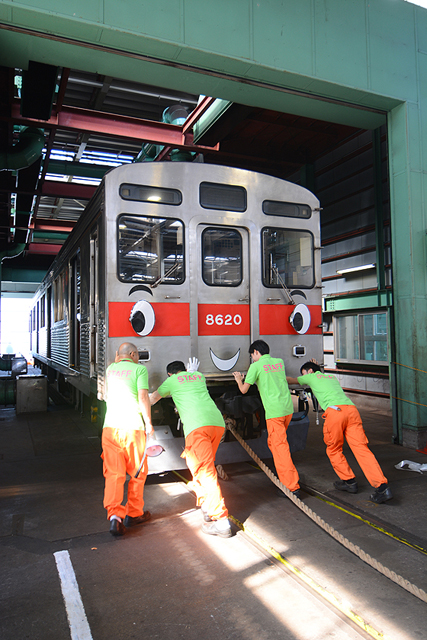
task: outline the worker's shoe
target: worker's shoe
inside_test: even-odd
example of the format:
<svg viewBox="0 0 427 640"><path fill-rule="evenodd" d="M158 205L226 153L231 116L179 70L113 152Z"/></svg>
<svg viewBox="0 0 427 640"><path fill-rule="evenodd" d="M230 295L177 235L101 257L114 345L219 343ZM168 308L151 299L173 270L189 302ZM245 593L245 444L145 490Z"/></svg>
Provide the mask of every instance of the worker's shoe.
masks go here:
<svg viewBox="0 0 427 640"><path fill-rule="evenodd" d="M389 484L383 484L377 487L373 493L370 497L370 501L380 504L389 500L393 498L392 493L388 485Z"/></svg>
<svg viewBox="0 0 427 640"><path fill-rule="evenodd" d="M144 523L151 519L151 514L149 511L145 511L141 516L133 517L127 515L124 520L124 526L127 528L139 525Z"/></svg>
<svg viewBox="0 0 427 640"><path fill-rule="evenodd" d="M298 489L292 492L291 492L296 498L301 499L301 496L300 489ZM277 495L284 498L287 497L285 493L280 489L278 487L276 494L277 492Z"/></svg>
<svg viewBox="0 0 427 640"><path fill-rule="evenodd" d="M232 533L229 521L226 517L222 519L203 523L201 528L203 533L211 535L215 535L224 538L228 538L232 536Z"/></svg>
<svg viewBox="0 0 427 640"><path fill-rule="evenodd" d="M339 480L334 482L334 487L339 490L342 491L346 491L350 493L356 494L358 491L358 486L357 482L354 477L353 479L347 480Z"/></svg>
<svg viewBox="0 0 427 640"><path fill-rule="evenodd" d="M115 518L114 518L109 522L111 522L110 527L110 534L114 536L122 536L125 534L126 530L125 526L124 526L123 522L122 522Z"/></svg>
<svg viewBox="0 0 427 640"><path fill-rule="evenodd" d="M212 522L212 518L208 515L208 513L203 510L203 508L202 507L202 511L204 522Z"/></svg>

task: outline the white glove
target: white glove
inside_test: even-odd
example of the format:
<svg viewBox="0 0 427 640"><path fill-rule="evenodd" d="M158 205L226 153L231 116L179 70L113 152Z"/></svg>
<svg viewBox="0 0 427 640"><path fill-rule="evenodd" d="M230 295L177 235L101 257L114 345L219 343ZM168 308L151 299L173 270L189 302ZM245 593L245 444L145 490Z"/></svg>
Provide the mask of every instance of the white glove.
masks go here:
<svg viewBox="0 0 427 640"><path fill-rule="evenodd" d="M195 357L192 358L190 357L186 368L187 372L193 372L197 371L200 364L200 361Z"/></svg>

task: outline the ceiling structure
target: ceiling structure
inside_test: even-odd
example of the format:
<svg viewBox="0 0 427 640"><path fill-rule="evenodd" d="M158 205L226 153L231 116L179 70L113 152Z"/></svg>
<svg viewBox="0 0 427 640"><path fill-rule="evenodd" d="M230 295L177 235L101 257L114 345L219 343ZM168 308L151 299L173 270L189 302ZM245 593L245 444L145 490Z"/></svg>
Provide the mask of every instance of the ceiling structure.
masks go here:
<svg viewBox="0 0 427 640"><path fill-rule="evenodd" d="M169 161L173 159L201 159L205 162L255 170L284 178L289 177L361 131L356 128L198 96L76 70L31 62L27 71L0 67L0 175L0 256L18 256L13 261L15 268L47 269L75 224L106 171L121 164L137 161Z"/></svg>

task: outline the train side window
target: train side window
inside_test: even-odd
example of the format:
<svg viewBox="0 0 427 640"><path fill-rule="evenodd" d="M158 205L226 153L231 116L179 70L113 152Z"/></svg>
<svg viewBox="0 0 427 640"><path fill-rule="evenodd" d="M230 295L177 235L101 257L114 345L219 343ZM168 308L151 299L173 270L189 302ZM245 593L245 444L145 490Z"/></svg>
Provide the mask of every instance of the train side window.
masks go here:
<svg viewBox="0 0 427 640"><path fill-rule="evenodd" d="M118 255L117 264L119 280L123 282L133 282L151 284L182 284L185 278L184 257L184 224L180 219L122 214L117 218L117 247Z"/></svg>
<svg viewBox="0 0 427 640"><path fill-rule="evenodd" d="M145 202L177 206L182 203L182 194L179 190L145 185L127 184L121 184L119 190L121 198L125 200L129 200L141 202Z"/></svg>
<svg viewBox="0 0 427 640"><path fill-rule="evenodd" d="M239 286L242 281L242 238L240 234L236 229L232 229L225 227L209 227L204 230L202 236L202 276L205 283L210 286Z"/></svg>
<svg viewBox="0 0 427 640"><path fill-rule="evenodd" d="M264 214L278 216L300 218L309 219L312 214L312 210L308 205L269 200L264 200L262 204L262 209Z"/></svg>
<svg viewBox="0 0 427 640"><path fill-rule="evenodd" d="M307 231L268 227L262 230L262 279L264 286L278 288L284 283L286 287L312 288L314 284L314 241L312 233Z"/></svg>
<svg viewBox="0 0 427 640"><path fill-rule="evenodd" d="M199 189L199 199L201 207L209 209L240 212L246 211L247 207L247 193L245 188L240 186L205 182L201 182Z"/></svg>
<svg viewBox="0 0 427 640"><path fill-rule="evenodd" d="M60 274L54 282L54 322L61 321L64 317L64 274Z"/></svg>
<svg viewBox="0 0 427 640"><path fill-rule="evenodd" d="M44 328L46 325L45 305L46 297L47 296L43 295L40 302L40 328Z"/></svg>

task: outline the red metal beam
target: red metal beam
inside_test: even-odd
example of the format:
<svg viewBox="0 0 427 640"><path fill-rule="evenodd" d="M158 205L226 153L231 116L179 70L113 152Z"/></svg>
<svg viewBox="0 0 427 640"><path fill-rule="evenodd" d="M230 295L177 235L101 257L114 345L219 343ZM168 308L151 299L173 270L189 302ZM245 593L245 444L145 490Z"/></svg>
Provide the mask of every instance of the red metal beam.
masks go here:
<svg viewBox="0 0 427 640"><path fill-rule="evenodd" d="M90 133L104 134L108 136L133 139L161 144L181 145L183 140L182 131L180 126L117 115L108 115L104 113L71 107L62 107L58 114L53 108L51 119L43 121L30 118L23 118L20 113L20 105L19 100L15 100L11 107L11 117L15 124L22 124L47 128L58 128Z"/></svg>
<svg viewBox="0 0 427 640"><path fill-rule="evenodd" d="M62 244L38 243L30 243L26 252L27 254L46 255L52 255L56 256L59 252L62 247Z"/></svg>
<svg viewBox="0 0 427 640"><path fill-rule="evenodd" d="M74 225L69 221L52 220L52 222L46 221L39 221L37 220L29 225L29 229L36 231L66 232L70 233L73 229Z"/></svg>
<svg viewBox="0 0 427 640"><path fill-rule="evenodd" d="M162 145L198 151L205 149L212 151L219 149L219 145L212 147L205 147L193 144L192 136L187 129L184 133L182 126L117 115L109 115L105 113L71 107L62 107L61 111L57 113L54 108L51 118L45 121L29 118L23 118L20 113L20 102L16 98L11 106L11 117L0 116L0 120L9 121L16 125L33 126L46 129L57 128L81 132L101 134L110 137L125 138Z"/></svg>
<svg viewBox="0 0 427 640"><path fill-rule="evenodd" d="M41 193L42 195L54 197L69 198L82 199L89 200L95 192L96 188L95 186L57 181L47 181L45 180L42 186Z"/></svg>
<svg viewBox="0 0 427 640"><path fill-rule="evenodd" d="M164 160L170 153L172 149L171 147L165 146L160 153L156 156L154 160L157 162Z"/></svg>
<svg viewBox="0 0 427 640"><path fill-rule="evenodd" d="M215 101L217 99L207 96L205 96L202 100L196 107L189 115L186 120L183 124L182 128L184 135L188 131L193 128L194 125L207 110Z"/></svg>

